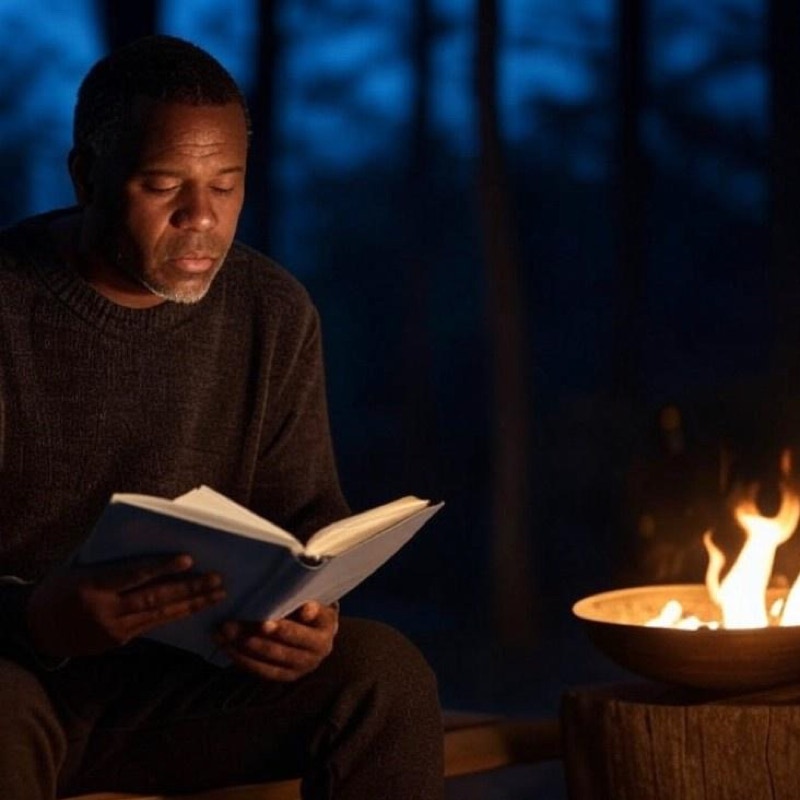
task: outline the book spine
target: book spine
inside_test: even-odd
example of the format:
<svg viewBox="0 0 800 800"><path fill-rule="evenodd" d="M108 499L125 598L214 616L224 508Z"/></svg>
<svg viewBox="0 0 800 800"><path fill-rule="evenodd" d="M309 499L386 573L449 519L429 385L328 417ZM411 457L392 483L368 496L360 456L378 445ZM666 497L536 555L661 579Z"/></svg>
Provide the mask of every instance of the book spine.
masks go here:
<svg viewBox="0 0 800 800"><path fill-rule="evenodd" d="M242 599L232 610L232 619L261 620L282 618L298 607L299 603L290 608L286 604L286 600L296 595L301 586L312 578L325 562L321 561L308 562L297 558L288 558L281 562L277 570L267 572L257 588Z"/></svg>

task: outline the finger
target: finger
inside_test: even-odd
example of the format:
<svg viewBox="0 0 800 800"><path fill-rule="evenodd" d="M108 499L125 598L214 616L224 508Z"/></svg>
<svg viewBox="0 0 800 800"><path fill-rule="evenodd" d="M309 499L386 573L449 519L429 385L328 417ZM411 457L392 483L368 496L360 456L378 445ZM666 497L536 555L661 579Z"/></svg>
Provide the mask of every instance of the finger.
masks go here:
<svg viewBox="0 0 800 800"><path fill-rule="evenodd" d="M318 619L322 608L321 604L315 601L311 601L304 604L292 614L290 618L294 619L308 625L314 624Z"/></svg>
<svg viewBox="0 0 800 800"><path fill-rule="evenodd" d="M329 653L332 642L338 631L338 609L314 604L314 608L303 607L293 618L288 618L278 621L271 630L262 624L261 632L270 634L272 638L301 649L308 649L325 654Z"/></svg>
<svg viewBox="0 0 800 800"><path fill-rule="evenodd" d="M215 579L211 578L205 581L178 585L155 585L119 596L117 616L122 617L143 612L152 612L177 606L188 601L202 601L203 599L218 600L224 597L224 588L221 584L219 577Z"/></svg>
<svg viewBox="0 0 800 800"><path fill-rule="evenodd" d="M289 618L307 625L322 627L328 626L338 619L339 611L339 607L338 603L327 605L322 604L316 601L312 601L306 603L290 615Z"/></svg>
<svg viewBox="0 0 800 800"><path fill-rule="evenodd" d="M172 575L154 580L136 587L119 592L120 606L123 611L139 611L162 604L215 591L223 586L222 576L216 572L184 575Z"/></svg>
<svg viewBox="0 0 800 800"><path fill-rule="evenodd" d="M276 633L285 623L281 622L257 623L229 622L222 626L218 634L217 642L221 645L235 648L255 659L285 666L309 667L317 664L330 653L331 646L327 638L322 637L311 645L307 642L298 644L281 639ZM262 628L273 626L274 633L266 633Z"/></svg>
<svg viewBox="0 0 800 800"><path fill-rule="evenodd" d="M249 656L258 660L303 671L311 671L333 651L333 637L324 633L313 637L305 636L299 639L282 638L275 633L270 636L258 632L241 636L229 644Z"/></svg>
<svg viewBox="0 0 800 800"><path fill-rule="evenodd" d="M149 611L178 602L212 595L224 588L222 584L222 576L217 573L209 573L205 575L194 575L190 577L165 579L152 582L140 587L119 594L119 610L121 615L134 614L140 611Z"/></svg>
<svg viewBox="0 0 800 800"><path fill-rule="evenodd" d="M288 651L315 654L326 654L326 637L324 633L298 623L287 620L267 621L262 623L241 621L229 622L222 626L219 632L222 642L239 647L245 647L258 658L286 660L281 654Z"/></svg>
<svg viewBox="0 0 800 800"><path fill-rule="evenodd" d="M217 604L226 597L225 589L217 589L212 592L157 605L151 608L146 608L140 611L126 614L122 620L131 639L159 626L191 615Z"/></svg>
<svg viewBox="0 0 800 800"><path fill-rule="evenodd" d="M273 621L258 622L229 620L221 625L217 633L226 643L231 643L248 636L255 635L267 636L273 633L277 628L279 622Z"/></svg>
<svg viewBox="0 0 800 800"><path fill-rule="evenodd" d="M306 604L299 609L299 620L307 624L314 624L318 626L325 626L338 624L339 612L339 603L327 605L315 602Z"/></svg>
<svg viewBox="0 0 800 800"><path fill-rule="evenodd" d="M193 567L193 559L187 554L178 554L170 556L160 556L138 559L92 567L93 579L98 588L113 590L119 592L125 592L155 580L185 572Z"/></svg>
<svg viewBox="0 0 800 800"><path fill-rule="evenodd" d="M118 599L117 615L120 620L139 627L143 625L153 625L183 617L220 602L226 595L221 576L217 572L204 575L185 578L173 578L152 583L140 588L121 594Z"/></svg>
<svg viewBox="0 0 800 800"><path fill-rule="evenodd" d="M241 637L234 641L226 641L222 639L217 639L217 643L230 655L235 655L241 659L245 659L253 665L285 671L289 674L296 675L305 674L316 668L322 660L323 656L310 651L297 649L254 634Z"/></svg>
<svg viewBox="0 0 800 800"><path fill-rule="evenodd" d="M295 649L317 652L324 652L328 641L332 638L332 632L329 625L325 627L305 624L287 619L278 622L272 632L268 633L268 641L274 641ZM258 634L263 636L267 632L262 628Z"/></svg>
<svg viewBox="0 0 800 800"><path fill-rule="evenodd" d="M233 663L244 670L265 680L280 682L293 682L308 672L306 671L301 672L294 668L272 663L266 663L258 659L251 657L234 647L227 646L222 648Z"/></svg>

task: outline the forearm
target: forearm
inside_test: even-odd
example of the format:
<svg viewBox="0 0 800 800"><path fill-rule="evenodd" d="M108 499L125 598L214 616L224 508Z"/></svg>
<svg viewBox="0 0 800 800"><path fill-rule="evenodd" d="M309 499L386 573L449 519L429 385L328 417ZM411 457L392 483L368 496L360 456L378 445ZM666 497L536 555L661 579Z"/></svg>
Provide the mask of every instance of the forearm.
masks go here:
<svg viewBox="0 0 800 800"><path fill-rule="evenodd" d="M0 640L3 652L16 650L27 637L26 612L28 601L34 586L13 576L0 576Z"/></svg>
<svg viewBox="0 0 800 800"><path fill-rule="evenodd" d="M68 659L46 657L36 652L30 642L27 623L27 610L30 597L35 588L35 584L23 581L13 576L0 576L0 652L17 660L45 670L56 669L66 663Z"/></svg>

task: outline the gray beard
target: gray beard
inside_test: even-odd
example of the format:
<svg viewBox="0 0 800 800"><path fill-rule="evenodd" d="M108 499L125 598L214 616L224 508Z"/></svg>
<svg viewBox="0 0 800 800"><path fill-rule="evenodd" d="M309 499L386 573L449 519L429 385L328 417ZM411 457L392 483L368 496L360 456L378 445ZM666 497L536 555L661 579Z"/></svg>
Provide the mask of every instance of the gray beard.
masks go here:
<svg viewBox="0 0 800 800"><path fill-rule="evenodd" d="M173 302L187 305L196 303L204 298L211 286L211 280L200 290L192 292L177 290L172 290L167 288L154 285L141 276L136 276L136 280L145 288L153 294L162 299Z"/></svg>
<svg viewBox="0 0 800 800"><path fill-rule="evenodd" d="M118 269L151 293L160 298L171 302L188 305L201 301L207 294L221 266L218 266L208 282L198 290L190 291L175 289L152 283L144 276L129 266L129 262L122 251L118 249L116 255L116 262Z"/></svg>

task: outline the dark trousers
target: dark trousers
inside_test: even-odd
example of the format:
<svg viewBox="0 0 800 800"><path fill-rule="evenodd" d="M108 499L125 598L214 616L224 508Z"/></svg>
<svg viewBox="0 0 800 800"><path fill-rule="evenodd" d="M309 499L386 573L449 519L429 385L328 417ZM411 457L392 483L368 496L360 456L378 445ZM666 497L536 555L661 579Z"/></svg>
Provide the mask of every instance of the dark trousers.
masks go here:
<svg viewBox="0 0 800 800"><path fill-rule="evenodd" d="M394 630L379 623L343 618L333 652L315 672L293 683L269 683L231 668L222 670L181 651L141 641L99 657L76 659L57 671L43 672L0 658L0 796L5 800L53 800L56 796L104 790L175 793L302 775L304 798L347 800L441 800L443 793L443 736L435 679L418 650Z"/></svg>

